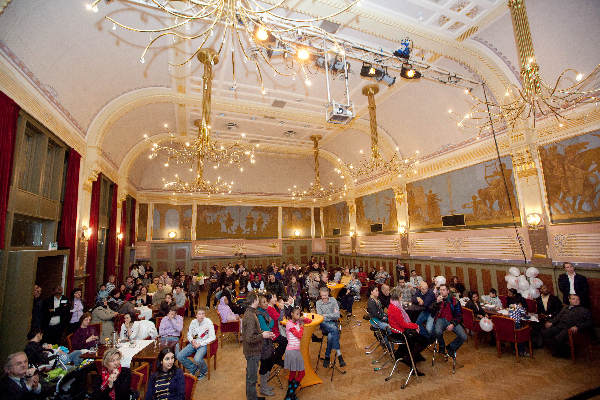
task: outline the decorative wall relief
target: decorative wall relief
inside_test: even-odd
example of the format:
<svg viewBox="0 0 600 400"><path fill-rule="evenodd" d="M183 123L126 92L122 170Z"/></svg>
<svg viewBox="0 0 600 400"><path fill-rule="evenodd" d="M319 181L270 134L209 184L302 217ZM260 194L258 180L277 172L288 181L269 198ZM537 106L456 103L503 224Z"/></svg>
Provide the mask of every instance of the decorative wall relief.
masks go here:
<svg viewBox="0 0 600 400"><path fill-rule="evenodd" d="M567 139L557 143L552 143L539 148L540 157L542 164L548 203L552 222L569 222L596 221L600 220L600 133L596 132Z"/></svg>
<svg viewBox="0 0 600 400"><path fill-rule="evenodd" d="M496 159L436 176L407 184L407 193L410 227L411 231L442 228L441 216L455 214L465 214L465 224L470 227L501 226L512 224L513 220L499 162ZM511 156L501 158L515 221L520 224L520 217L513 175Z"/></svg>
<svg viewBox="0 0 600 400"><path fill-rule="evenodd" d="M209 205L198 205L197 212L196 237L198 240L203 239L232 238L245 238L249 239L258 238L278 238L278 207L227 206Z"/></svg>
<svg viewBox="0 0 600 400"><path fill-rule="evenodd" d="M397 233L397 218L395 194L392 188L379 192L360 197L355 199L356 209L356 217L357 229L360 234L365 234L370 232L370 225L380 223L383 225L383 232L390 232Z"/></svg>
<svg viewBox="0 0 600 400"><path fill-rule="evenodd" d="M296 238L295 231L298 231L300 237L304 238L311 237L311 208L300 208L282 207L282 234L283 238Z"/></svg>
<svg viewBox="0 0 600 400"><path fill-rule="evenodd" d="M349 235L349 212L347 203L345 201L328 206L323 208L323 218L325 234L325 237L329 237L333 236L333 229L341 229L340 235Z"/></svg>
<svg viewBox="0 0 600 400"><path fill-rule="evenodd" d="M192 205L154 204L153 215L152 240L164 240L169 239L169 232L175 231L176 235L173 239L182 240L191 240L192 214Z"/></svg>

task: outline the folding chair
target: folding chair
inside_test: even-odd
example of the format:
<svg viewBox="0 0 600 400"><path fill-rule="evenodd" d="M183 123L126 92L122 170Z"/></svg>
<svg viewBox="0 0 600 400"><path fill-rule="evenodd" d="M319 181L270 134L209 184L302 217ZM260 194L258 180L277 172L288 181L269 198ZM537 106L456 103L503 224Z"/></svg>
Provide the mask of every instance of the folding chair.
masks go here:
<svg viewBox="0 0 600 400"><path fill-rule="evenodd" d="M409 344L407 339L404 333L395 329L390 326L390 333L387 335L388 345L389 346L388 351L394 362L394 365L391 372L385 379L386 382L391 379L396 369L398 362L402 361L404 357L397 357L394 350L394 346L406 346L407 351L411 362L410 367L411 367L404 383L402 384L401 389L403 389L407 386L410 379L413 374L414 374L418 382L418 376L417 371Z"/></svg>

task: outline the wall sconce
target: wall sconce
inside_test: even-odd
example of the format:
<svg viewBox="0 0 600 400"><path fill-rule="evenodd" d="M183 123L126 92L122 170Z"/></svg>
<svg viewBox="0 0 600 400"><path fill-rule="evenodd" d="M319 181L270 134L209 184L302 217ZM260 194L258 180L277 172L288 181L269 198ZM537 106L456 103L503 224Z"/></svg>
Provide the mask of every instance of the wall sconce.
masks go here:
<svg viewBox="0 0 600 400"><path fill-rule="evenodd" d="M349 235L351 238L355 236L355 232L354 231L350 231L349 234Z"/></svg>
<svg viewBox="0 0 600 400"><path fill-rule="evenodd" d="M88 226L82 226L82 238L87 241L89 240L92 234L92 229L87 227Z"/></svg>
<svg viewBox="0 0 600 400"><path fill-rule="evenodd" d="M171 239L174 239L176 237L176 233L175 231L171 231L168 233L168 237Z"/></svg>
<svg viewBox="0 0 600 400"><path fill-rule="evenodd" d="M405 235L407 233L407 229L405 225L400 225L398 228L398 233L401 235Z"/></svg>
<svg viewBox="0 0 600 400"><path fill-rule="evenodd" d="M297 237L301 236L300 235L300 231L299 230L295 230L294 232L294 236Z"/></svg>
<svg viewBox="0 0 600 400"><path fill-rule="evenodd" d="M120 241L122 241L124 236L122 232L119 232L117 235L117 239Z"/></svg>
<svg viewBox="0 0 600 400"><path fill-rule="evenodd" d="M530 228L537 229L541 227L542 217L539 213L530 213L526 215L527 224L528 224Z"/></svg>

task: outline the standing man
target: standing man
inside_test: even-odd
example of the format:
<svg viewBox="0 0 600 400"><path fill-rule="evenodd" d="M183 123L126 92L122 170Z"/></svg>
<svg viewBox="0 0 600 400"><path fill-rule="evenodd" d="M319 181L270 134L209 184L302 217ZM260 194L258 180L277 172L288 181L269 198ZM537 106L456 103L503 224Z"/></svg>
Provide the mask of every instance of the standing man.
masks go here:
<svg viewBox="0 0 600 400"><path fill-rule="evenodd" d="M62 335L70 316L69 306L67 297L63 295L63 290L61 286L56 286L53 292L53 295L47 299L44 304L45 320L44 326L45 326L46 337L49 343L55 344L62 344Z"/></svg>
<svg viewBox="0 0 600 400"><path fill-rule="evenodd" d="M44 306L43 301L41 296L42 292L42 288L38 285L34 285L33 294L33 302L31 324L31 329L36 328L42 329L44 317Z"/></svg>
<svg viewBox="0 0 600 400"><path fill-rule="evenodd" d="M324 319L320 326L323 335L327 335L327 347L325 353L325 358L323 364L324 369L329 367L331 349L336 351L340 367L344 367L346 364L342 357L339 340L338 321L340 317L339 307L336 299L329 296L329 289L326 287L321 287L319 290L320 299L316 303L316 309L317 313L322 315Z"/></svg>
<svg viewBox="0 0 600 400"><path fill-rule="evenodd" d="M569 304L569 294L578 294L582 306L589 307L589 286L586 277L576 273L573 265L566 261L563 265L565 272L558 277L558 286L563 295L563 304Z"/></svg>
<svg viewBox="0 0 600 400"><path fill-rule="evenodd" d="M197 312L196 317L190 324L187 335L188 345L177 354L177 358L186 369L193 375L197 375L199 380L204 378L208 369L204 357L207 352L207 345L216 338L213 322L205 316L205 310L199 308ZM194 362L188 359L189 356L194 356ZM181 316L175 316L181 319L181 324L183 320Z"/></svg>
<svg viewBox="0 0 600 400"><path fill-rule="evenodd" d="M246 298L248 306L244 314L242 322L242 329L243 351L245 357L247 361L246 376L246 396L247 400L264 400L264 397L257 397L256 387L263 340L268 339L272 340L275 336L273 332L269 331L262 331L258 320L256 311L259 301L257 294L251 291Z"/></svg>

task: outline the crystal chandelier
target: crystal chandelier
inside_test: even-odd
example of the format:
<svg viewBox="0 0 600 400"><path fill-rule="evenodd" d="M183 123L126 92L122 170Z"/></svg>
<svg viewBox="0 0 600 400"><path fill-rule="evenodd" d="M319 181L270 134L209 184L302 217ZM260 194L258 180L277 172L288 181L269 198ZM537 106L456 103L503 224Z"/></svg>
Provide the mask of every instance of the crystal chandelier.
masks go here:
<svg viewBox="0 0 600 400"><path fill-rule="evenodd" d="M276 12L287 0L277 0L271 5L254 0L148 0L140 5L158 10L174 22L159 28L138 28L121 23L109 16L105 18L113 23L113 30L117 26L131 31L155 34L145 47L139 60L144 64L146 55L152 45L160 39L170 37L174 40L196 41L200 43L189 57L179 64L173 64L179 66L190 62L214 35L217 48L217 54L221 54L225 46L230 45L234 86L236 66L235 51L241 51L245 62L251 61L256 68L260 84L264 93L262 64L268 65L276 74L292 76L297 74L291 63L284 63L290 70L282 71L271 63L271 56L280 55L285 59L289 56L295 56L300 63L300 70L308 81L305 63L311 58L311 53L323 51L312 44L313 39L326 40L337 44L339 42L330 34L313 23L328 20L347 11L357 4L361 0L353 0L341 9L327 16L311 18L292 18ZM98 12L98 4L103 0L94 0L86 7L94 12Z"/></svg>
<svg viewBox="0 0 600 400"><path fill-rule="evenodd" d="M311 199L315 202L318 200L325 199L332 200L334 196L339 194L339 198L345 197L347 193L347 185L339 186L334 186L332 182L328 186L323 186L320 181L319 164L319 142L322 137L321 135L313 135L309 137L313 142L313 148L314 170L315 179L314 180L307 189L298 189L297 186L288 189L292 196L292 200L301 200L304 198Z"/></svg>
<svg viewBox="0 0 600 400"><path fill-rule="evenodd" d="M196 172L194 181L188 182L176 174L173 181L164 180L164 187L174 191L182 192L230 193L234 182L228 183L217 177L217 181L212 183L204 179L204 168L210 163L215 170L223 166L229 166L238 167L243 172L242 162L249 160L251 164L255 163L254 147L258 148L259 143L253 147L237 141L230 144L220 143L211 138L211 103L213 68L218 62L218 54L212 49L205 48L198 51L198 60L204 65L202 109L202 120L196 120L195 124L198 128L198 135L194 140L183 143L176 140L172 133L170 143L166 144L154 142L151 147L150 159L166 157L165 167L169 167L171 163L186 166L190 172Z"/></svg>
<svg viewBox="0 0 600 400"><path fill-rule="evenodd" d="M418 162L417 156L420 153L417 151L414 156L403 159L399 156L397 150L389 160L386 160L379 150L378 137L378 133L376 117L376 105L374 97L379 91L378 85L374 84L366 85L362 90L362 94L368 97L368 104L370 124L371 142L371 157L362 160L356 165L348 162L347 166L356 183L361 179L366 179L381 176L390 175L394 175L400 178L409 176L416 173L415 167ZM341 174L341 170L337 169L338 174Z"/></svg>
<svg viewBox="0 0 600 400"><path fill-rule="evenodd" d="M483 95L478 97L471 91L465 91L475 101L470 111L457 121L458 127L471 127L478 128L481 133L494 126L507 127L513 130L520 121L531 121L531 125L535 127L536 119L548 117L555 119L561 127L563 120L569 120L567 113L579 105L597 103L600 92L600 64L586 76L572 69L565 69L559 76L554 84L546 83L540 76L539 72L540 68L536 61L525 4L525 0L508 0L517 50L520 64L522 88L514 85L505 92L506 103L501 104L489 100L485 84L483 88Z"/></svg>

